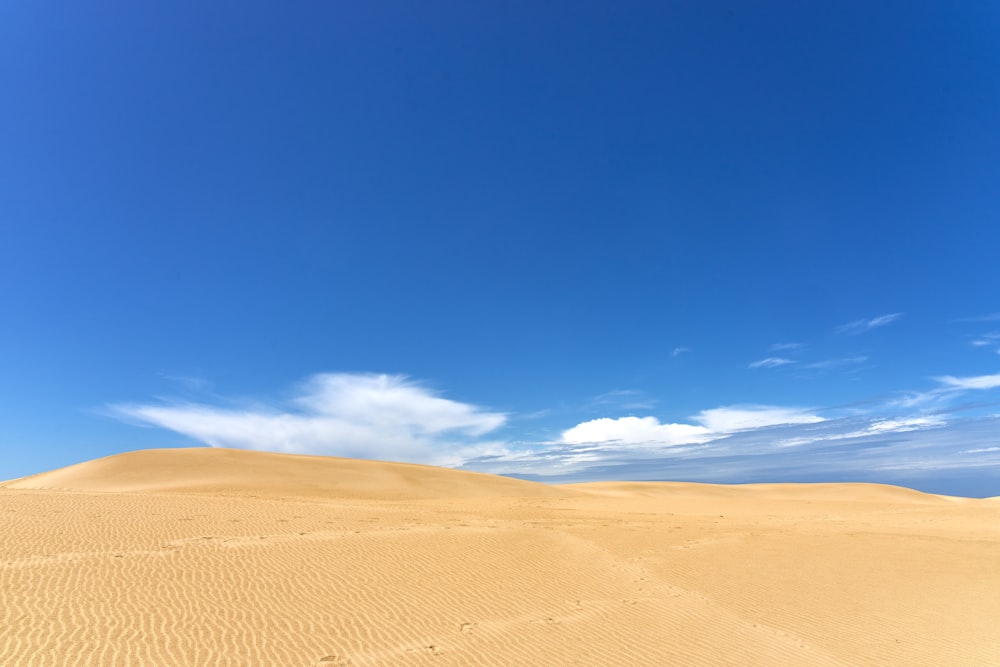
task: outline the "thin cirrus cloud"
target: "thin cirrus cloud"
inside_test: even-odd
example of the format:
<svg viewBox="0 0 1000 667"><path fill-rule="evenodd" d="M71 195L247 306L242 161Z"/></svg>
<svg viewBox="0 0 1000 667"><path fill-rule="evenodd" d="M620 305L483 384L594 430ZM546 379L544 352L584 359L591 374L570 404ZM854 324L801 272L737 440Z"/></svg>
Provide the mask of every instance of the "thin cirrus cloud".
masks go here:
<svg viewBox="0 0 1000 667"><path fill-rule="evenodd" d="M803 343L787 342L781 342L779 343L774 343L768 347L768 351L773 352L792 352L799 351L805 348L807 346Z"/></svg>
<svg viewBox="0 0 1000 667"><path fill-rule="evenodd" d="M976 348L995 347L997 352L1000 353L1000 332L995 331L979 335L971 341L971 345Z"/></svg>
<svg viewBox="0 0 1000 667"><path fill-rule="evenodd" d="M867 362L869 357L863 355L829 359L803 364L801 367L812 370L830 370L849 366L853 366Z"/></svg>
<svg viewBox="0 0 1000 667"><path fill-rule="evenodd" d="M988 390L1000 387L1000 372L999 374L960 377L952 376L942 376L933 378L939 385L926 391L906 392L898 397L887 402L887 406L907 408L937 406L945 405L966 392Z"/></svg>
<svg viewBox="0 0 1000 667"><path fill-rule="evenodd" d="M902 317L903 313L895 313L887 314L868 319L860 319L837 327L836 331L841 334L856 335L864 333L868 331L888 325L898 320Z"/></svg>
<svg viewBox="0 0 1000 667"><path fill-rule="evenodd" d="M761 368L771 368L783 366L796 363L794 360L781 357L769 357L752 362L747 366L752 369Z"/></svg>
<svg viewBox="0 0 1000 667"><path fill-rule="evenodd" d="M190 403L130 404L108 406L111 415L137 424L168 429L214 447L229 447L270 451L395 460L442 465L456 465L473 456L506 452L502 443L485 441L481 438L506 424L507 415L441 397L402 375L333 373L315 375L301 384L290 401L277 407L232 408Z"/></svg>
<svg viewBox="0 0 1000 667"><path fill-rule="evenodd" d="M935 378L941 385L944 390L985 390L1000 387L1000 373L997 374L965 377L943 376Z"/></svg>

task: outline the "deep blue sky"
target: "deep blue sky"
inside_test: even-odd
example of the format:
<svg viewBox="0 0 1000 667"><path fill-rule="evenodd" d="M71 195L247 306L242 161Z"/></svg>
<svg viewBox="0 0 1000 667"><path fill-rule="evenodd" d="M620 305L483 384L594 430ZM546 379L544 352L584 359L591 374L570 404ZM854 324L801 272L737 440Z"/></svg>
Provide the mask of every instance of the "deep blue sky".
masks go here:
<svg viewBox="0 0 1000 667"><path fill-rule="evenodd" d="M865 479L960 494L1000 495L1000 46L1000 10L991 2L671 3L509 2L47 3L14 0L0 11L0 480L129 449L198 443L412 460L558 479L629 477L731 481Z"/></svg>

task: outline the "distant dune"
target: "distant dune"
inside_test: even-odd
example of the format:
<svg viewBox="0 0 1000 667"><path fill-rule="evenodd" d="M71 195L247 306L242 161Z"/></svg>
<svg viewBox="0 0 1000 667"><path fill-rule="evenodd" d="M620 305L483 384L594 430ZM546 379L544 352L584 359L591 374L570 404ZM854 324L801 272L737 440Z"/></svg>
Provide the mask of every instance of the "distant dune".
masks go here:
<svg viewBox="0 0 1000 667"><path fill-rule="evenodd" d="M499 665L1000 665L1000 502L929 495L898 487L867 484L764 485L727 486L672 483L600 483L557 486L425 466L231 450L197 448L130 452L0 484L0 665L234 665L301 666L368 665L490 666Z"/></svg>

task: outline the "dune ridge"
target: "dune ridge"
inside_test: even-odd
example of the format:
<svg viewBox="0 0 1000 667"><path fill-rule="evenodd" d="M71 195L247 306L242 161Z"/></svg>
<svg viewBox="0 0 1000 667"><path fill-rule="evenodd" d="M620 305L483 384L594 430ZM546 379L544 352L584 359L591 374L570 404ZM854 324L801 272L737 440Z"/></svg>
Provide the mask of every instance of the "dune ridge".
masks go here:
<svg viewBox="0 0 1000 667"><path fill-rule="evenodd" d="M439 468L379 462L197 448L131 452L4 483L0 489L0 665L305 665L314 667L404 665L1000 665L1000 506L991 500L952 499L881 485L707 485L668 483L602 483L555 486Z"/></svg>

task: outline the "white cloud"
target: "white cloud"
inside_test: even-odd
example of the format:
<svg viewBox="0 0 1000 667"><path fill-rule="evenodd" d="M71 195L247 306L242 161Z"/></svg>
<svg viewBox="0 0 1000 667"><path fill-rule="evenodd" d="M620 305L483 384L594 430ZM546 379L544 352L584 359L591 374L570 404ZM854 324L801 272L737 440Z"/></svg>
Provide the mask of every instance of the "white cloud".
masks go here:
<svg viewBox="0 0 1000 667"><path fill-rule="evenodd" d="M945 403L956 396L959 392L945 389L939 387L931 390L921 392L911 391L903 393L897 398L893 398L885 401L884 406L888 408L903 408L907 409L922 406L927 406L932 403Z"/></svg>
<svg viewBox="0 0 1000 667"><path fill-rule="evenodd" d="M787 424L809 424L823 422L823 418L799 408L751 405L726 407L704 410L691 418L698 424L662 423L653 416L642 417L600 418L578 424L562 433L560 443L569 445L598 444L672 446L690 444L700 444L726 437L733 432Z"/></svg>
<svg viewBox="0 0 1000 667"><path fill-rule="evenodd" d="M496 429L505 422L505 415L497 413L487 413L474 406L439 397L402 376L389 375L323 374L312 377L301 386L301 393L294 402L314 415L401 427L420 433L436 433L455 430L478 436Z"/></svg>
<svg viewBox="0 0 1000 667"><path fill-rule="evenodd" d="M748 367L752 369L759 368L771 368L796 363L795 361L790 359L777 357L770 357L750 363Z"/></svg>
<svg viewBox="0 0 1000 667"><path fill-rule="evenodd" d="M986 390L1000 387L1000 374L973 376L966 377L944 376L934 378L940 385L936 387L922 392L907 392L898 397L885 402L885 407L894 407L913 408L919 406L925 407L935 403L939 405L946 404L968 391L975 390Z"/></svg>
<svg viewBox="0 0 1000 667"><path fill-rule="evenodd" d="M682 355L680 354L688 353L692 351L692 349L688 347L675 347L671 354L672 357L676 357Z"/></svg>
<svg viewBox="0 0 1000 667"><path fill-rule="evenodd" d="M946 425L946 421L939 417L908 417L910 418L890 419L886 419L873 422L869 425L867 430L871 433L899 433L938 427Z"/></svg>
<svg viewBox="0 0 1000 667"><path fill-rule="evenodd" d="M506 449L502 443L479 441L481 437L506 423L506 415L437 396L429 390L399 375L351 374L318 374L301 384L289 407L236 409L199 404L111 405L111 412L122 418L175 431L214 447L228 447L294 453L305 453L450 465L459 463L471 456L504 453Z"/></svg>
<svg viewBox="0 0 1000 667"><path fill-rule="evenodd" d="M968 390L977 389L982 390L1000 387L1000 374L988 375L964 377L945 376L934 378L940 383L946 387L958 390Z"/></svg>
<svg viewBox="0 0 1000 667"><path fill-rule="evenodd" d="M560 441L567 444L603 443L612 442L624 444L635 444L654 443L662 445L673 445L699 443L704 442L714 437L707 427L684 424L661 423L654 416L640 417L629 416L615 419L601 418L581 423L563 432Z"/></svg>
<svg viewBox="0 0 1000 667"><path fill-rule="evenodd" d="M856 335L893 323L902 317L903 313L892 313L879 316L869 319L861 319L842 325L837 328L837 332L850 335Z"/></svg>
<svg viewBox="0 0 1000 667"><path fill-rule="evenodd" d="M809 413L806 409L774 406L748 405L715 408L701 411L692 418L714 433L725 433L785 424L810 424L825 421L822 417Z"/></svg>

